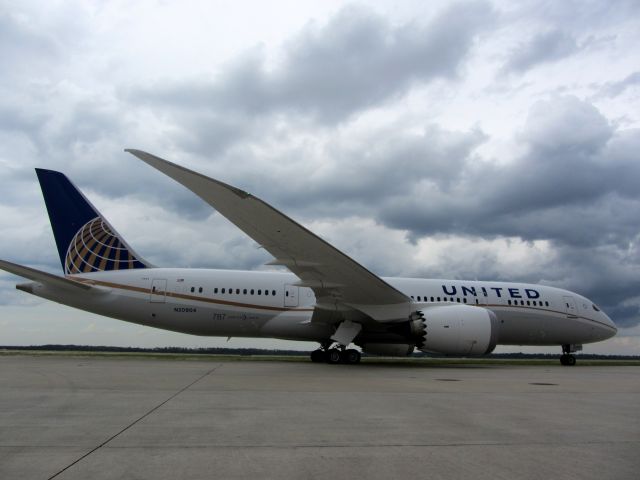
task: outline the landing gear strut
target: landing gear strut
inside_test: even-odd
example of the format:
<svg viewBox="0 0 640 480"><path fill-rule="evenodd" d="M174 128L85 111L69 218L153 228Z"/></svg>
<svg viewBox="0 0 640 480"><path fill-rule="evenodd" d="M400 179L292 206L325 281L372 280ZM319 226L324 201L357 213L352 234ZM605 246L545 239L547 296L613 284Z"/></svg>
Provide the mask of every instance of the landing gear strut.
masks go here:
<svg viewBox="0 0 640 480"><path fill-rule="evenodd" d="M564 366L572 366L576 364L576 357L572 353L583 349L581 345L574 345L566 344L562 346L562 354L560 357L560 363Z"/></svg>

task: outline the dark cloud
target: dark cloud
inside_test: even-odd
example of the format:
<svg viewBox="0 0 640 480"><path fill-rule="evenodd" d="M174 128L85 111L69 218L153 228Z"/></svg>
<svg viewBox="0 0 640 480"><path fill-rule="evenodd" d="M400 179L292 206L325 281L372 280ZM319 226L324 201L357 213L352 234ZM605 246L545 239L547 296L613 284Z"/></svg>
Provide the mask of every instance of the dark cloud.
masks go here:
<svg viewBox="0 0 640 480"><path fill-rule="evenodd" d="M612 82L607 82L600 90L599 94L610 97L615 97L623 94L626 90L640 85L640 71L636 71L626 76L623 80Z"/></svg>
<svg viewBox="0 0 640 480"><path fill-rule="evenodd" d="M554 264L550 262L547 266L551 271L555 271L556 281L559 285L579 292L596 302L609 314L619 327L631 327L640 324L640 304L632 299L637 298L640 287L640 268L638 242L638 230L634 242L625 249L621 249L611 245L595 248L590 247L586 248L560 247L556 252Z"/></svg>
<svg viewBox="0 0 640 480"><path fill-rule="evenodd" d="M270 67L263 51L257 48L249 52L229 66L224 74L213 80L192 80L170 87L162 86L131 91L130 95L153 104L214 112L242 112L247 115L287 112L311 116L323 122L334 123L365 109L376 106L405 93L415 83L454 77L469 51L477 34L493 22L493 12L489 4L482 2L465 2L451 5L426 24L415 22L397 26L367 8L350 6L344 9L322 26L312 23L285 44L282 60Z"/></svg>
<svg viewBox="0 0 640 480"><path fill-rule="evenodd" d="M640 3L636 0L566 0L562 1L550 0L525 0L520 3L516 15L527 23L538 22L545 26L552 25L560 26L567 29L583 31L591 31L601 28L608 28L612 25L620 26L627 22L635 23L640 9Z"/></svg>
<svg viewBox="0 0 640 480"><path fill-rule="evenodd" d="M504 66L504 70L521 73L540 64L552 62L562 59L578 51L579 47L574 37L567 33L557 29L546 32L537 34L526 42L520 43L511 53Z"/></svg>
<svg viewBox="0 0 640 480"><path fill-rule="evenodd" d="M419 132L394 132L386 129L375 131L359 141L344 139L334 142L330 140L322 152L323 156L311 164L321 166L317 169L310 168L308 181L293 181L302 172L294 170L281 182L265 184L262 175L252 175L242 183L255 185L254 190L270 197L275 202L294 210L303 210L305 214L327 215L333 218L338 211L343 215L377 208L390 198L408 196L419 183L427 188L435 184L446 191L462 175L474 149L487 138L478 130L467 132L454 132L432 125Z"/></svg>
<svg viewBox="0 0 640 480"><path fill-rule="evenodd" d="M528 148L525 154L506 165L472 164L473 156L467 156L458 181L451 187L436 183L429 189L423 189L423 182L415 181L407 196L390 198L381 208L379 219L389 226L406 229L414 236L429 234L448 233L495 236L517 236L529 241L542 239L570 245L597 245L613 242L625 244L640 227L640 219L634 219L629 209L640 203L640 164L630 148L640 142L640 130L615 131L594 107L571 96L542 102L534 106L520 137Z"/></svg>

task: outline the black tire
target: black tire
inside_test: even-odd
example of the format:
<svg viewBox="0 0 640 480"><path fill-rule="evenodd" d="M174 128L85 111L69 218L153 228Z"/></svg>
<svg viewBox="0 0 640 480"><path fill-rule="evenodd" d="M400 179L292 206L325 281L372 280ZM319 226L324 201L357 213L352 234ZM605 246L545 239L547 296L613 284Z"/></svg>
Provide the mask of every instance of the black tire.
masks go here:
<svg viewBox="0 0 640 480"><path fill-rule="evenodd" d="M573 355L567 355L566 361L566 365L570 366L574 366L576 363L576 357Z"/></svg>
<svg viewBox="0 0 640 480"><path fill-rule="evenodd" d="M332 364L336 364L341 363L341 353L338 349L332 348L333 349L329 349L326 353L326 359L327 363Z"/></svg>
<svg viewBox="0 0 640 480"><path fill-rule="evenodd" d="M326 353L324 350L318 349L313 351L312 351L310 355L311 361L315 363L324 362L326 361Z"/></svg>
<svg viewBox="0 0 640 480"><path fill-rule="evenodd" d="M355 364L359 363L361 359L361 355L360 352L354 349L347 349L342 352L342 354L343 362L347 364Z"/></svg>

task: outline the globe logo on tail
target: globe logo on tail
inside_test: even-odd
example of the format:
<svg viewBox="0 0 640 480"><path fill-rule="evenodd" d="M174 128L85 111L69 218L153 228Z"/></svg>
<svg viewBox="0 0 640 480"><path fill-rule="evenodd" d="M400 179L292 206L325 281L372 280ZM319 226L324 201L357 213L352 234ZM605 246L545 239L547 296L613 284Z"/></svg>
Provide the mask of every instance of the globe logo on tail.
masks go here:
<svg viewBox="0 0 640 480"><path fill-rule="evenodd" d="M65 259L65 274L72 274L101 271L131 269L140 268L145 268L145 264L141 262L103 220L100 216L92 219L80 228L71 241Z"/></svg>

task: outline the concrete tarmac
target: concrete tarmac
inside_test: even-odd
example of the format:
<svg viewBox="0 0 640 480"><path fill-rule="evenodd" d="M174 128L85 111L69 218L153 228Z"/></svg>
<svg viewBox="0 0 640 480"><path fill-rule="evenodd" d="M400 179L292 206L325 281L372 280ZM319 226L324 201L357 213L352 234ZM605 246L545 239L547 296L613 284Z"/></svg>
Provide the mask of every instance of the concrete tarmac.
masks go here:
<svg viewBox="0 0 640 480"><path fill-rule="evenodd" d="M0 479L280 479L360 478L365 479L423 478L436 479L640 479L640 367L453 365L362 364L357 366L339 366L301 362L186 360L159 360L150 358L47 356L0 356Z"/></svg>

